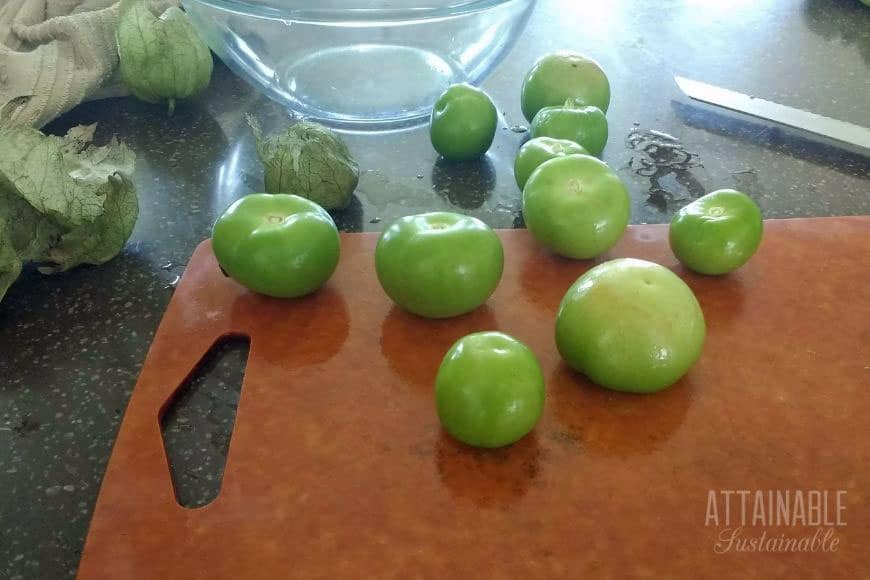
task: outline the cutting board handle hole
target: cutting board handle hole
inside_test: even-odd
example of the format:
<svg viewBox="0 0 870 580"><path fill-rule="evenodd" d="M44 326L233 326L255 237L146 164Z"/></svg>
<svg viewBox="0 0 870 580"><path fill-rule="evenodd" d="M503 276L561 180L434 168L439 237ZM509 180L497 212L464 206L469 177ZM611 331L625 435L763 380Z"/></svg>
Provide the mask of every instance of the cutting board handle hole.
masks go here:
<svg viewBox="0 0 870 580"><path fill-rule="evenodd" d="M183 508L199 508L211 503L220 492L229 445L232 436L250 344L249 337L229 335L217 340L199 362L194 370L168 400L160 415L160 427L176 499Z"/></svg>

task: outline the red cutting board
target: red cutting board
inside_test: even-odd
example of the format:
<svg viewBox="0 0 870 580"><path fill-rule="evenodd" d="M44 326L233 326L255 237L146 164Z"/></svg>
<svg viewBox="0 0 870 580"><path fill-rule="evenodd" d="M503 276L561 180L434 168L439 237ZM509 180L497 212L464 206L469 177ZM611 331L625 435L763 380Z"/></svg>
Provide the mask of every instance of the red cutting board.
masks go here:
<svg viewBox="0 0 870 580"><path fill-rule="evenodd" d="M593 263L558 259L540 249L525 231L500 231L507 252L504 279L488 303L470 315L440 322L417 318L395 309L380 289L373 269L374 234L343 235L340 267L324 289L305 299L279 300L253 295L220 274L208 241L196 249L159 328L127 410L98 499L79 572L80 580L174 579L457 578L870 578L870 217L769 221L759 253L740 271L722 278L696 276L681 269L668 249L666 226L633 226L607 258L630 256L654 260L674 269L693 287L707 317L708 337L701 360L678 385L653 396L622 394L598 388L560 363L553 339L554 314L565 289ZM544 417L532 434L506 450L478 451L456 443L440 430L431 389L439 361L454 339L482 329L500 329L527 343L539 355L549 387ZM218 338L233 332L251 336L250 353L220 496L206 508L186 509L176 504L160 432L159 415L177 388ZM740 511L732 506L730 526L724 522L723 490L791 492L828 491L829 520L840 497L840 526L833 526L826 551L746 552L720 540L739 522ZM745 527L742 538L802 538L816 531L808 525ZM718 503L719 525L707 518L710 491Z"/></svg>

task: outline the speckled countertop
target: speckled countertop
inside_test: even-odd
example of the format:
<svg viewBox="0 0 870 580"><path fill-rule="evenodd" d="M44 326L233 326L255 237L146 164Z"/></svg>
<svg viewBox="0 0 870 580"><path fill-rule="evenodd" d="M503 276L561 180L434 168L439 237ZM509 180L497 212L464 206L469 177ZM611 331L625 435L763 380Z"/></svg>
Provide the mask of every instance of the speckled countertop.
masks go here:
<svg viewBox="0 0 870 580"><path fill-rule="evenodd" d="M518 101L520 78L538 56L554 49L573 48L600 60L611 79L610 140L603 157L626 181L632 196L634 223L665 222L686 200L720 187L736 187L754 196L768 217L870 214L870 159L801 134L689 102L676 88L671 75L678 74L859 124L870 125L870 12L856 0L774 0L726 2L691 0L652 3L626 0L592 7L568 0L542 0L520 42L484 84L503 113L502 127L486 160L457 168L438 163L424 128L381 135L347 135L347 140L363 171L352 207L334 215L342 230L378 231L395 217L424 210L457 208L497 227L520 226L520 199L511 170L513 154L525 136L509 129L523 122ZM84 267L50 278L28 269L0 305L0 577L15 580L73 577L98 489L124 409L153 335L172 291L168 287L220 212L237 197L261 189L262 178L243 115L254 111L270 130L287 125L287 113L260 96L220 66L207 93L169 118L159 109L128 98L84 104L45 129L59 133L76 124L98 122L98 142L115 135L136 150L141 215L131 241L121 256L99 268ZM199 506L213 496L227 442L245 345L228 343L209 364L209 378L197 381L167 418L166 435L183 503ZM672 135L691 156L672 167L649 146L650 129ZM644 159L664 168L647 170ZM196 390L207 379L211 388Z"/></svg>

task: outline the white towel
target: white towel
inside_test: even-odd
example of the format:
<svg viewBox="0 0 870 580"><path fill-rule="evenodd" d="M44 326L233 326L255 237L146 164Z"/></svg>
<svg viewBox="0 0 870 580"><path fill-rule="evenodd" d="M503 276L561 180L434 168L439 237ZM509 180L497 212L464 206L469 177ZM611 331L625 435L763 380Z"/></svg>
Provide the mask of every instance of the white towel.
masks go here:
<svg viewBox="0 0 870 580"><path fill-rule="evenodd" d="M40 127L84 101L128 94L117 73L118 59L115 36L119 13L119 3L115 0L4 0L0 10L0 108L17 99L10 120L12 125ZM152 8L158 14L171 5L177 5L180 0L150 0Z"/></svg>

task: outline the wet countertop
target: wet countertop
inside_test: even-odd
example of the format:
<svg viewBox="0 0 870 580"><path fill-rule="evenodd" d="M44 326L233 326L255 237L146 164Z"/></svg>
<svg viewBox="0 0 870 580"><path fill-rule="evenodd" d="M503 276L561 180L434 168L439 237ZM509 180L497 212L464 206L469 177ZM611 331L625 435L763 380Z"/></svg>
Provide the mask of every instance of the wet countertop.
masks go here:
<svg viewBox="0 0 870 580"><path fill-rule="evenodd" d="M520 198L511 170L514 153L526 135L511 128L525 123L518 106L522 75L541 54L566 47L596 57L610 76L613 98L609 112L610 138L602 157L624 178L632 197L633 223L663 223L686 201L717 188L735 187L755 197L767 218L870 214L870 159L811 136L691 102L680 94L672 78L674 73L866 126L870 116L870 12L856 0L678 1L651 4L640 0L599 4L541 0L520 42L484 83L502 113L501 127L486 160L456 167L439 162L424 128L384 134L352 134L345 137L362 170L353 205L334 216L344 231L379 231L392 219L422 210L451 209L475 215L495 227L521 227ZM83 267L52 278L27 269L0 306L0 579L61 578L74 576L98 488L127 402L175 281L196 245L208 235L213 220L235 198L262 189L262 176L243 114L253 112L270 131L288 125L288 115L219 65L209 91L168 119L163 110L128 98L83 104L45 129L59 133L74 125L98 122L97 142L116 136L136 151L140 217L128 248L104 267ZM185 505L202 505L215 495L238 393L245 344L228 343L206 365L208 374L195 380L166 418L165 437L177 476L179 498Z"/></svg>

